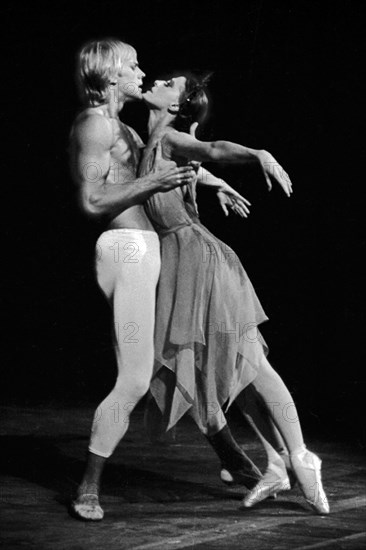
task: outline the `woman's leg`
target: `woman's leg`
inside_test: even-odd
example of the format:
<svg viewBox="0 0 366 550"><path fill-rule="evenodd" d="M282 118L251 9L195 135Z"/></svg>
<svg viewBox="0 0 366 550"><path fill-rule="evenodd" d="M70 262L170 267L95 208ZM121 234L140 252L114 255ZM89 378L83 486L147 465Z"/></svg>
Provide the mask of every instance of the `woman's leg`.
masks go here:
<svg viewBox="0 0 366 550"><path fill-rule="evenodd" d="M199 430L205 436L219 458L221 465L220 477L223 482L230 485L235 483L244 485L249 489L253 488L262 477L260 471L237 443L233 437L222 410L218 406L212 407L207 416L208 420L207 424L204 426L196 407L194 405L188 413L195 422ZM146 402L144 424L152 441L158 441L167 434L171 434L170 437L174 439L174 432L175 426L167 432L169 421L163 415L153 396L149 394Z"/></svg>
<svg viewBox="0 0 366 550"><path fill-rule="evenodd" d="M221 409L217 410L215 408L208 416L208 425L204 430L199 420L192 415L203 434L204 434L220 460L221 466L220 476L223 482L229 484L237 483L245 486L249 489L253 488L262 476L260 471L234 439L225 417Z"/></svg>
<svg viewBox="0 0 366 550"><path fill-rule="evenodd" d="M269 460L273 456L284 453L288 454L286 445L280 433L276 427L262 398L252 383L236 398L236 403L244 416L261 441L265 449Z"/></svg>
<svg viewBox="0 0 366 550"><path fill-rule="evenodd" d="M291 470L289 453L285 443L280 433L276 427L262 398L251 383L236 399L236 403L248 423L252 428L261 442L265 450L267 457L267 473L269 467L270 471L276 464L277 475L283 482L285 489L293 486L297 482Z"/></svg>
<svg viewBox="0 0 366 550"><path fill-rule="evenodd" d="M318 513L329 513L329 506L322 486L320 472L320 458L306 450L295 404L293 402L291 395L281 377L274 370L264 355L262 354L260 372L252 384L261 396L290 453L291 465L306 499ZM267 478L253 490L251 494L243 500L243 506L250 506L277 491L274 483L268 482L268 490L264 491L264 484L267 483Z"/></svg>
<svg viewBox="0 0 366 550"><path fill-rule="evenodd" d="M261 360L261 367L257 376L253 382L253 386L263 400L263 403L266 407L275 425L278 429L287 447L291 453L303 448L304 444L303 436L296 408L291 395L288 389L279 375L270 364L263 353Z"/></svg>

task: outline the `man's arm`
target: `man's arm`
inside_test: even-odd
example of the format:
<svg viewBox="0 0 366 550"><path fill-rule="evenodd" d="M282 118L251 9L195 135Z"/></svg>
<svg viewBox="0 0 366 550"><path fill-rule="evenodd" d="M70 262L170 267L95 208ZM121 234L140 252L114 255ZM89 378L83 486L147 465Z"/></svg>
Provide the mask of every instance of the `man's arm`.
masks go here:
<svg viewBox="0 0 366 550"><path fill-rule="evenodd" d="M175 162L159 160L155 162L153 171L143 177L120 183L107 182L107 178L110 166L110 153L113 142L113 132L110 122L104 117L96 114L87 117L78 124L74 132L75 161L74 176L79 186L81 208L87 213L95 216L106 215L115 216L134 205L144 203L153 193L167 191L175 187L186 183L195 175L191 167L177 167ZM158 152L157 157L162 156Z"/></svg>

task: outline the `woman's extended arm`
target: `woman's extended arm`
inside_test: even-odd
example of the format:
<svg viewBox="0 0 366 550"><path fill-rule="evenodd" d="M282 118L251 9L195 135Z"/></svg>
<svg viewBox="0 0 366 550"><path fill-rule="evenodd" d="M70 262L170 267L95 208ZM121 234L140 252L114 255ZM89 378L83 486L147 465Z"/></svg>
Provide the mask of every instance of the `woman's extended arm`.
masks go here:
<svg viewBox="0 0 366 550"><path fill-rule="evenodd" d="M288 175L268 151L251 149L235 143L227 141L202 142L185 133L175 131L165 135L173 154L201 162L221 162L239 164L245 164L249 162L255 162L259 164L267 183L269 191L272 187L271 179L275 180L283 189L287 196L290 196L292 192L292 185Z"/></svg>

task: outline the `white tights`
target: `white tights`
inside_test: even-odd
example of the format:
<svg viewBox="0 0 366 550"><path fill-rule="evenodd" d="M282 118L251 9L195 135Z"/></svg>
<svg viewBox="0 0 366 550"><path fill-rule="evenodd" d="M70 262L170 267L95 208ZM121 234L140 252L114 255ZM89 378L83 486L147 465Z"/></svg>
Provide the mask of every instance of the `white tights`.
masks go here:
<svg viewBox="0 0 366 550"><path fill-rule="evenodd" d="M158 235L152 231L133 229L117 229L104 232L96 243L96 271L98 283L113 310L114 334L118 371L116 383L109 395L104 399L95 412L89 448L92 453L106 458L110 456L128 428L130 414L138 402L148 390L153 372L154 350L155 294L160 271L160 247Z"/></svg>

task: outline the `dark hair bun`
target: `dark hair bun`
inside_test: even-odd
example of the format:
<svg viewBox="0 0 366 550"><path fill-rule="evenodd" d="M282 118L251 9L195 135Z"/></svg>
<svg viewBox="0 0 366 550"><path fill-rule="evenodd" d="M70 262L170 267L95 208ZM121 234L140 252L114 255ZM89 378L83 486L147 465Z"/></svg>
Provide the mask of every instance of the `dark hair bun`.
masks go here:
<svg viewBox="0 0 366 550"><path fill-rule="evenodd" d="M202 123L207 114L208 108L208 98L205 91L207 84L213 74L211 72L200 79L191 75L187 77L185 89L181 97L179 110L175 124L176 129L188 133L191 125L195 122Z"/></svg>

